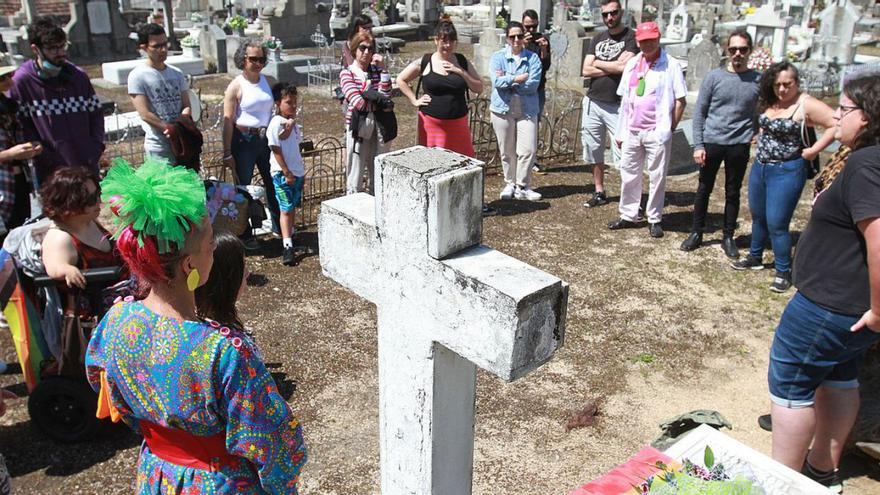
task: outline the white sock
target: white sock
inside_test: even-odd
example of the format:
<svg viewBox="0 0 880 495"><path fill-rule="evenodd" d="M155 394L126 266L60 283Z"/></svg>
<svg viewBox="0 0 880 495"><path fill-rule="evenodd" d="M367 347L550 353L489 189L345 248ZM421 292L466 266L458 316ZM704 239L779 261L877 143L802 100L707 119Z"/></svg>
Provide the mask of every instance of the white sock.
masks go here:
<svg viewBox="0 0 880 495"><path fill-rule="evenodd" d="M285 237L287 238L283 238L283 247L286 248L292 248L293 246L292 238L290 237Z"/></svg>

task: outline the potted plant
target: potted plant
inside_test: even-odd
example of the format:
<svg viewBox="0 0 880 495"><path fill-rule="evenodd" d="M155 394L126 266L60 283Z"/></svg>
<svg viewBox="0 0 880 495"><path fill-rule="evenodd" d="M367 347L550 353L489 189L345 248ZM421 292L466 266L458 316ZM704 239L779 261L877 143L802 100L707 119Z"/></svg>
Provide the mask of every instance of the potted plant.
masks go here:
<svg viewBox="0 0 880 495"><path fill-rule="evenodd" d="M192 58L200 58L199 45L199 39L191 35L188 35L181 40L180 44L183 50L183 55Z"/></svg>
<svg viewBox="0 0 880 495"><path fill-rule="evenodd" d="M279 38L273 36L269 36L264 40L263 45L267 49L270 54L270 60L276 62L282 62L282 48L283 44Z"/></svg>
<svg viewBox="0 0 880 495"><path fill-rule="evenodd" d="M204 19L202 15L198 12L193 12L190 16L190 21L194 24L200 24L204 22Z"/></svg>
<svg viewBox="0 0 880 495"><path fill-rule="evenodd" d="M244 35L244 31L247 26L247 19L240 15L236 15L227 21L227 26L237 35L243 37Z"/></svg>

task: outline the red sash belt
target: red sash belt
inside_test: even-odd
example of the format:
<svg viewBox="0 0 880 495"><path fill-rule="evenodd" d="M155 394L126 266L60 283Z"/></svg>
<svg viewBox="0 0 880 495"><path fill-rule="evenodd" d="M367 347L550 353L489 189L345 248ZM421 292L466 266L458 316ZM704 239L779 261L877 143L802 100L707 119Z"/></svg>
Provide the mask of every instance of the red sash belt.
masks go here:
<svg viewBox="0 0 880 495"><path fill-rule="evenodd" d="M141 421L140 426L144 439L151 452L162 460L185 467L201 469L216 472L222 467L236 463L239 459L227 452L225 442L225 433L221 433L211 436L197 436L178 429L168 428L151 422Z"/></svg>

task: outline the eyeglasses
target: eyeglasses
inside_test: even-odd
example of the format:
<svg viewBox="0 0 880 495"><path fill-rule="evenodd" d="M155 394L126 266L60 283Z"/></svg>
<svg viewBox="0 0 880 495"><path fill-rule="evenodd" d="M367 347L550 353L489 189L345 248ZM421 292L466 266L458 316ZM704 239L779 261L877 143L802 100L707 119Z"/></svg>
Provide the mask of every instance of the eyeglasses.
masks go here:
<svg viewBox="0 0 880 495"><path fill-rule="evenodd" d="M732 46L727 48L727 52L731 55L735 55L737 53L745 54L749 53L750 49L748 46Z"/></svg>
<svg viewBox="0 0 880 495"><path fill-rule="evenodd" d="M42 47L41 50L44 52L50 52L57 53L62 52L67 50L70 45L69 41L64 43L56 45Z"/></svg>
<svg viewBox="0 0 880 495"><path fill-rule="evenodd" d="M860 110L862 109L858 106L854 105L840 105L839 104L838 109L840 112L840 119L844 118L847 115L852 112L856 110Z"/></svg>
<svg viewBox="0 0 880 495"><path fill-rule="evenodd" d="M524 34L515 34L507 36L509 37L507 38L511 40L517 39L515 40L520 40L524 39Z"/></svg>
<svg viewBox="0 0 880 495"><path fill-rule="evenodd" d="M359 45L358 48L358 50L365 52L374 52L374 47L370 45Z"/></svg>
<svg viewBox="0 0 880 495"><path fill-rule="evenodd" d="M265 65L267 61L267 57L248 56L246 59L252 63L258 64Z"/></svg>
<svg viewBox="0 0 880 495"><path fill-rule="evenodd" d="M620 13L620 9L616 9L611 11L601 13L602 17L615 17L619 15Z"/></svg>
<svg viewBox="0 0 880 495"><path fill-rule="evenodd" d="M523 24L523 27L527 30L531 31L536 29L539 26L536 24Z"/></svg>

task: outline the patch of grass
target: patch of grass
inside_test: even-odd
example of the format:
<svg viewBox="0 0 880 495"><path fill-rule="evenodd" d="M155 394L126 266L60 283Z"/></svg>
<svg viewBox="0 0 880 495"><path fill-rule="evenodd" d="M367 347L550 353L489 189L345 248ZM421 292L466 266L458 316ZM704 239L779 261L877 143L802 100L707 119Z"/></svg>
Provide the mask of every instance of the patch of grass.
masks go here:
<svg viewBox="0 0 880 495"><path fill-rule="evenodd" d="M653 353L646 352L642 352L635 356L634 361L637 363L650 364L654 363L657 358Z"/></svg>

